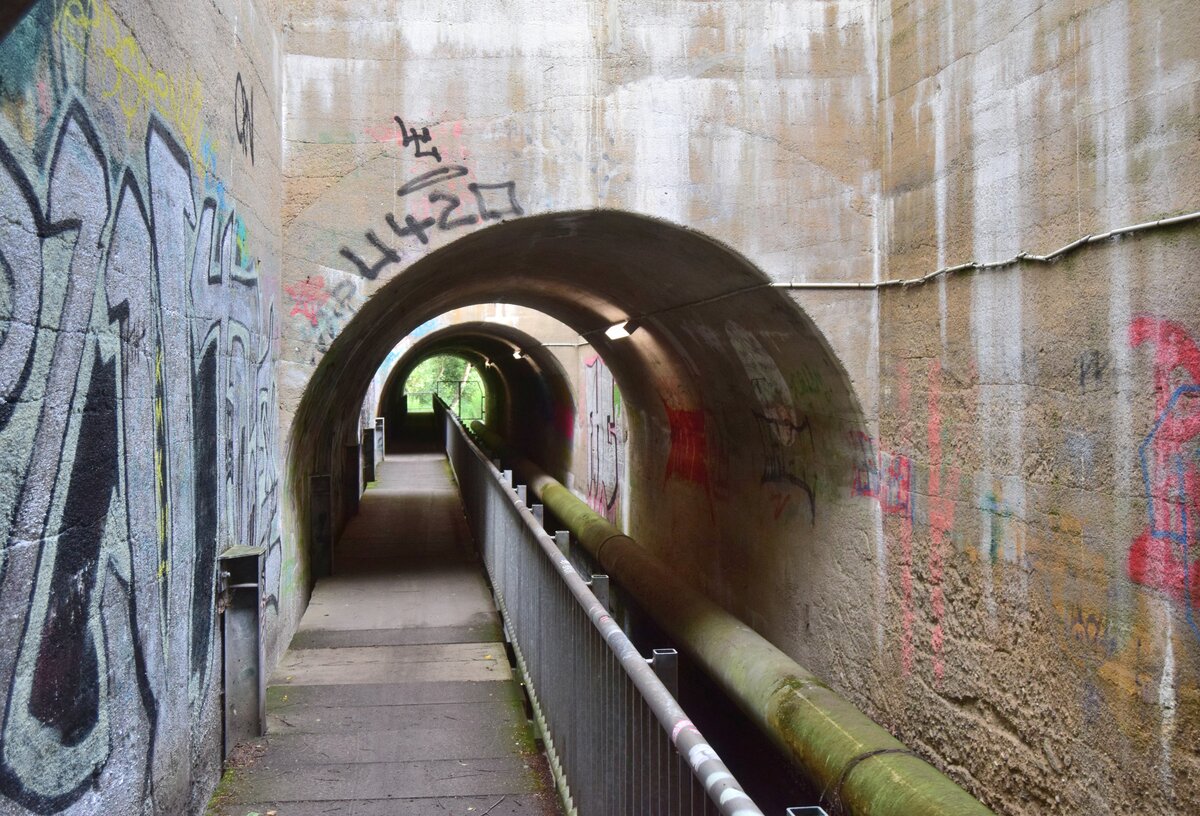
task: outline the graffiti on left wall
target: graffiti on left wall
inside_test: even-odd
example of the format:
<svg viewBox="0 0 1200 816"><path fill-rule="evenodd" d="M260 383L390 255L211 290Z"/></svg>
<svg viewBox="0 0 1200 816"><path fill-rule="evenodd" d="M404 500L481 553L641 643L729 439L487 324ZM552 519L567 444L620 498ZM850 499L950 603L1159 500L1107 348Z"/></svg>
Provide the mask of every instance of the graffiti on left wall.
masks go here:
<svg viewBox="0 0 1200 816"><path fill-rule="evenodd" d="M272 337L275 307L260 285L257 267L238 264L238 216L220 212L212 198L196 205L195 172L187 147L154 115L144 135L144 178L128 166L115 170L84 103L71 100L52 124L52 146L42 164L31 163L0 136L0 268L8 288L6 327L0 346L0 464L11 487L0 490L0 507L9 528L0 557L0 702L0 795L36 813L141 812L156 782L191 766L193 747L188 724L212 723L219 685L215 603L216 556L230 544L257 544L268 548L268 593L277 591L280 555Z"/></svg>

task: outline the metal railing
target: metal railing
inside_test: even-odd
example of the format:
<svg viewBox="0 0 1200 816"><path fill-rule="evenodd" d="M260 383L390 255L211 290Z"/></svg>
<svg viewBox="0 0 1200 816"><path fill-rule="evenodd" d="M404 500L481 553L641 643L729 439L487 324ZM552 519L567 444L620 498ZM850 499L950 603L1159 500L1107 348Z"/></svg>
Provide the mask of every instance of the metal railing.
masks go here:
<svg viewBox="0 0 1200 816"><path fill-rule="evenodd" d="M447 454L459 486L466 514L489 575L506 634L515 653L556 780L571 811L582 816L675 816L683 814L724 814L728 816L758 816L762 814L678 704L662 678L674 684L675 651L657 649L653 661L647 661L614 622L592 588L605 595L606 576L584 581L542 527L540 507L526 507L524 486L512 487L511 471L500 472L468 436L458 419L438 400L435 410L443 427Z"/></svg>
<svg viewBox="0 0 1200 816"><path fill-rule="evenodd" d="M405 392L406 404L408 413L429 413L434 411L435 398L440 400L451 406L451 410L463 420L482 420L486 412L486 393L481 384L469 381L464 382L456 380L439 380L434 385L434 390Z"/></svg>

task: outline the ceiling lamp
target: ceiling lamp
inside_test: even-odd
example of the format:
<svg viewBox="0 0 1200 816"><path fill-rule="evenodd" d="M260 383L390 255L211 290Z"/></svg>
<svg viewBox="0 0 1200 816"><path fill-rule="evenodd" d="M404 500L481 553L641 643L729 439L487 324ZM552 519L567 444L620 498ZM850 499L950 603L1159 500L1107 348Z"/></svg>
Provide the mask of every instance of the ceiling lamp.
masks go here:
<svg viewBox="0 0 1200 816"><path fill-rule="evenodd" d="M605 332L605 336L612 340L622 339L628 337L637 330L638 324L633 319L616 323L609 327Z"/></svg>

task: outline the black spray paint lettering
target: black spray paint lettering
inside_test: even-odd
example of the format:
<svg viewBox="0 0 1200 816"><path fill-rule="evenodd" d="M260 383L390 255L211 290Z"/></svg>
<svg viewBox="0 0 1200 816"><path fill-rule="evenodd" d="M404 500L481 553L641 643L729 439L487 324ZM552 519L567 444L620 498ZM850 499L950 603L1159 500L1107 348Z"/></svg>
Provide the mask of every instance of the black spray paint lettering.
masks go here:
<svg viewBox="0 0 1200 816"><path fill-rule="evenodd" d="M412 193L437 184L442 181L458 178L468 174L469 170L461 165L446 165L421 174L408 181L397 190L397 197L404 197Z"/></svg>
<svg viewBox="0 0 1200 816"><path fill-rule="evenodd" d="M432 157L440 163L441 157L438 148L434 146L423 152L421 145L429 143L431 139L428 127L423 127L419 133L416 128L406 128L404 121L398 115L393 118L399 127L402 137L402 145L406 147L413 145L415 149L414 156L417 158Z"/></svg>
<svg viewBox="0 0 1200 816"><path fill-rule="evenodd" d="M184 148L153 118L146 131L144 184L130 168L119 171L115 205L107 155L82 104L67 107L45 168L25 168L0 138L0 264L10 281L11 322L0 344L0 443L24 464L18 490L0 494L0 511L12 518L0 586L0 608L25 610L25 616L0 623L0 794L32 811L139 812L154 799L154 783L177 769L178 758L195 749L189 729L165 728L165 723L196 722L214 699L217 662L213 605L216 555L228 540L266 546L269 604L276 604L280 557L271 304L261 302L257 279L235 271L235 214L219 220L212 199L195 206L193 173ZM60 298L43 291L43 255L67 249L71 260ZM27 174L44 177L44 207Z"/></svg>
<svg viewBox="0 0 1200 816"><path fill-rule="evenodd" d="M468 190L472 192L476 198L480 215L483 220L496 220L508 215L520 216L524 214L516 198L514 180L498 184L480 184L472 182L468 186ZM499 202L503 208L495 209L488 205L488 197L484 194L502 191L507 192L507 202Z"/></svg>
<svg viewBox="0 0 1200 816"><path fill-rule="evenodd" d="M255 138L254 115L254 96L252 87L248 95L245 85L239 72L236 77L234 99L234 114L235 128L237 139L243 150L243 154L249 156L252 164L254 163L254 142Z"/></svg>
<svg viewBox="0 0 1200 816"><path fill-rule="evenodd" d="M495 184L469 183L466 188L474 196L477 212L453 216L463 204L459 196L441 189L434 189L426 195L430 205L442 205L438 216L418 219L411 215L405 215L401 224L394 213L385 213L384 220L398 238L415 237L423 245L428 245L430 232L434 229L445 232L483 222L498 220L510 215L522 216L524 211L517 199L515 180ZM382 241L374 230L368 230L363 236L379 254L378 259L371 263L347 246L340 247L339 254L352 263L359 274L369 280L375 280L385 268L400 261L399 251ZM462 165L444 165L417 175L397 189L397 197L403 199L419 191L435 187L441 183L468 175L469 169ZM404 128L402 120L396 116L397 122Z"/></svg>

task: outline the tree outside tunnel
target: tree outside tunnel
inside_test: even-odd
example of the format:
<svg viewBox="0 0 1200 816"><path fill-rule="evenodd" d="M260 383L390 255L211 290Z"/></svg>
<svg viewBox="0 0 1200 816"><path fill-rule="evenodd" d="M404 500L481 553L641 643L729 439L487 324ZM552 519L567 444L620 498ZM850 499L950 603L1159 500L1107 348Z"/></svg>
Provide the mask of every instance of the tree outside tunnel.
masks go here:
<svg viewBox="0 0 1200 816"><path fill-rule="evenodd" d="M433 411L434 397L438 397L456 414L463 420L482 420L485 416L487 405L486 387L478 369L469 361L456 355L440 354L423 360L410 373L404 385L408 412L413 413L428 413Z"/></svg>

